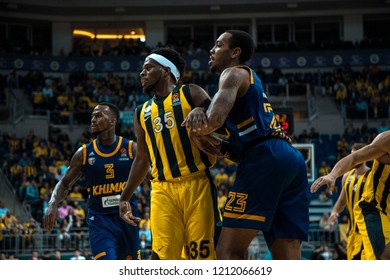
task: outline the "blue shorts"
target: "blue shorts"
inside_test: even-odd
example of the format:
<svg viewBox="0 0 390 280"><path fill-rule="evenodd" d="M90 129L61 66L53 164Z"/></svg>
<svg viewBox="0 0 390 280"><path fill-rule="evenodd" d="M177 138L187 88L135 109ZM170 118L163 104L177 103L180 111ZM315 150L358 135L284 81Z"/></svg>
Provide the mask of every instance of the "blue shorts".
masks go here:
<svg viewBox="0 0 390 280"><path fill-rule="evenodd" d="M140 252L139 229L140 228L129 225L120 218L118 209L118 213L105 215L88 213L87 219L91 249L94 259L103 260L135 260L140 259Z"/></svg>
<svg viewBox="0 0 390 280"><path fill-rule="evenodd" d="M307 175L307 168L302 154L286 141L278 138L271 138L250 149L238 166L236 180L230 191L225 205L223 219L223 227L255 229L262 230L268 246L270 246L275 238L282 238L307 240L309 227L309 208L310 196Z"/></svg>

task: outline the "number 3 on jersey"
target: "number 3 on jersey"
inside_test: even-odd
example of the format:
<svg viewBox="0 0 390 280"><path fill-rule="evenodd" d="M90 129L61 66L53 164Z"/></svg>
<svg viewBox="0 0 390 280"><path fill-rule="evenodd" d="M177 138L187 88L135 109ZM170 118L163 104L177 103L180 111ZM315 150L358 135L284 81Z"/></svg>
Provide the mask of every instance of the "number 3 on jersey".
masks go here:
<svg viewBox="0 0 390 280"><path fill-rule="evenodd" d="M115 177L114 170L114 164L112 163L110 164L105 164L104 166L106 171L106 175L105 178L107 179L111 179Z"/></svg>

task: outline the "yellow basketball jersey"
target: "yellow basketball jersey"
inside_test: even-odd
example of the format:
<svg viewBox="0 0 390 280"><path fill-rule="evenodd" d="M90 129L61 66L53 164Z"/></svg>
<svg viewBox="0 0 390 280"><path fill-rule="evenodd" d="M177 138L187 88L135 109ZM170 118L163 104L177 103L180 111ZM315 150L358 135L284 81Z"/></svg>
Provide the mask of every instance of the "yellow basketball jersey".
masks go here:
<svg viewBox="0 0 390 280"><path fill-rule="evenodd" d="M152 98L139 107L138 114L139 123L145 132L145 138L152 166L151 175L154 180L165 181L169 181L175 178L186 176L198 172L203 171L215 164L216 158L208 155L199 150L190 138L186 129L186 127L182 127L181 124L192 109L194 108L190 94L190 90L188 85L184 85L175 87L169 95L164 98Z"/></svg>
<svg viewBox="0 0 390 280"><path fill-rule="evenodd" d="M348 174L343 187L345 188L346 196L347 207L349 215L348 231L350 233L353 228L358 231L357 227L355 223L354 213L353 211L354 207L358 202L361 198L363 193L364 187L369 171L357 178L356 169L352 169Z"/></svg>
<svg viewBox="0 0 390 280"><path fill-rule="evenodd" d="M390 207L390 165L381 164L378 160L374 160L372 166L372 171L367 179L367 181L363 195L364 200L374 206L380 211L390 216L389 205Z"/></svg>

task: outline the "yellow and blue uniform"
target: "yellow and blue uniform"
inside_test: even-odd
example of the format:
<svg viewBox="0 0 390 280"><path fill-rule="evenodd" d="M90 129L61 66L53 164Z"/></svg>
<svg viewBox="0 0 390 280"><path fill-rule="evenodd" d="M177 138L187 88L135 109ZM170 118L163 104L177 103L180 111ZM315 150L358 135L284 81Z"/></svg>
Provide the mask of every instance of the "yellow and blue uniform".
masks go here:
<svg viewBox="0 0 390 280"><path fill-rule="evenodd" d="M348 226L347 249L347 259L351 260L354 259L361 259L362 254L363 250L363 243L362 238L359 232L354 216L354 206L358 203L362 196L366 179L369 173L369 171L362 175L358 177L356 174L356 169L352 169L347 175L343 188L345 189L347 210L348 210Z"/></svg>
<svg viewBox="0 0 390 280"><path fill-rule="evenodd" d="M385 247L390 241L390 165L383 164L377 160L374 160L372 165L370 174L367 178L361 200L357 204L354 209L355 218L363 241L365 259L370 260L379 259Z"/></svg>
<svg viewBox="0 0 390 280"><path fill-rule="evenodd" d="M110 146L102 146L97 139L87 144L83 145L83 166L82 170L85 176L86 186L89 194L87 219L91 248L94 259L108 260L121 259L140 259L139 236L139 231L138 227L131 226L121 219L119 215L119 202L120 196L126 184L133 160L133 141L127 139L120 136L116 136L116 141ZM131 207L136 217L137 200L134 194L130 200Z"/></svg>
<svg viewBox="0 0 390 280"><path fill-rule="evenodd" d="M162 259L182 259L183 246L187 247L188 259L216 259L214 236L216 225L220 218L216 199L216 188L208 169L215 164L217 158L208 155L199 150L190 138L186 129L180 125L194 107L188 85L177 86L168 96L161 98L152 98L137 108L138 118L140 125L145 132L145 138L151 163L152 184L151 189L151 229L153 237L152 250Z"/></svg>
<svg viewBox="0 0 390 280"><path fill-rule="evenodd" d="M274 115L272 107L263 88L261 81L253 70L246 66L237 66L249 70L250 78L250 86L247 92L237 99L226 120L225 125L229 136L228 140L234 153L238 158L239 163L235 182L229 192L223 215L223 227L258 229L263 231L266 242L270 246L275 238L286 238L307 240L309 225L309 192L306 165L302 154L291 145L291 140L284 132L280 124Z"/></svg>

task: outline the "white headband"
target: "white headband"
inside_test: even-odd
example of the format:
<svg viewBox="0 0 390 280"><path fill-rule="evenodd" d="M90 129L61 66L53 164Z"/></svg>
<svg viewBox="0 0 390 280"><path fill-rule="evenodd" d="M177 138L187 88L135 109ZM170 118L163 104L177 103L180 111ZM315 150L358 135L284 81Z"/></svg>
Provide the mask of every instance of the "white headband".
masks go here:
<svg viewBox="0 0 390 280"><path fill-rule="evenodd" d="M180 78L180 74L176 66L169 60L163 56L158 54L152 53L146 58L150 58L154 60L160 64L161 65L170 69L172 74L173 74L176 79L176 82L178 82Z"/></svg>

